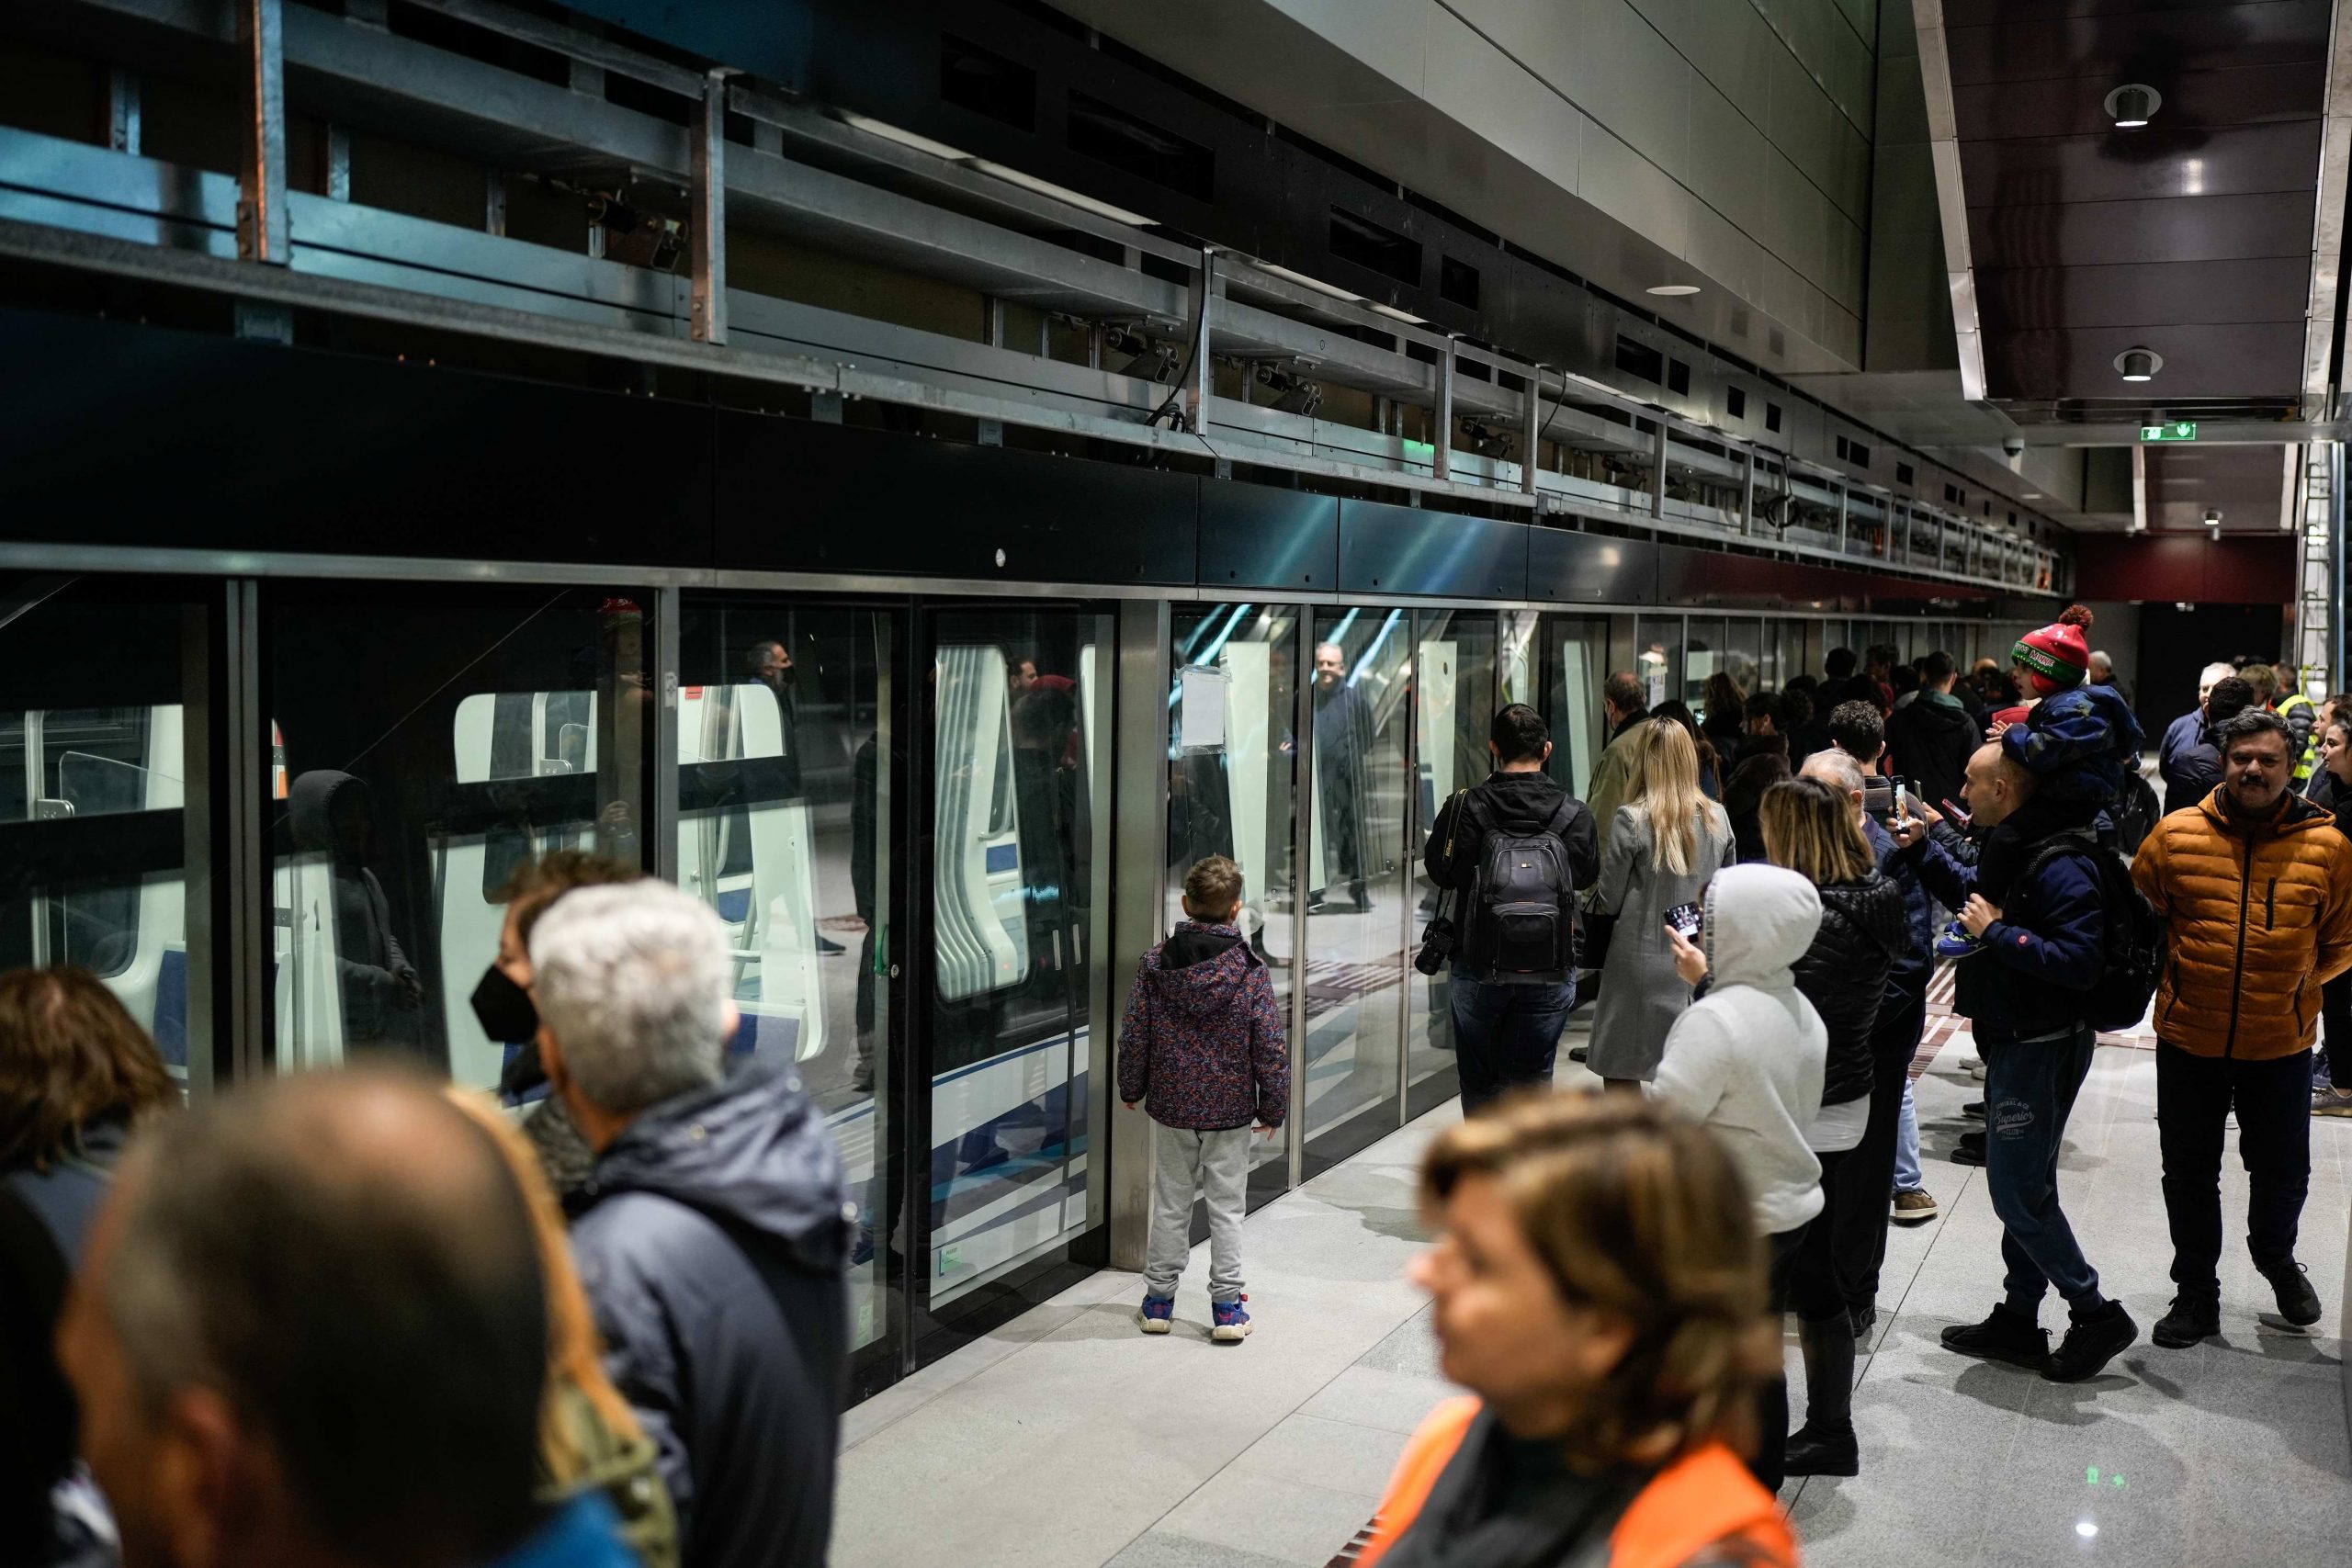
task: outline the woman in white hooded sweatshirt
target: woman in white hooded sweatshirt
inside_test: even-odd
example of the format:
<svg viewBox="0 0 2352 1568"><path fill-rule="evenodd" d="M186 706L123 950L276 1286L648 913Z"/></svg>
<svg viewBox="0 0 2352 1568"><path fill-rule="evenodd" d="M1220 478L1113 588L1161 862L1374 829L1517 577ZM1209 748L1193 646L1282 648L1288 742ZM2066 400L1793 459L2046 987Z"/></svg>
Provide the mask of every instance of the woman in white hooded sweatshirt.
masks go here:
<svg viewBox="0 0 2352 1568"><path fill-rule="evenodd" d="M1668 928L1680 977L1699 989L1697 998L1672 1026L1652 1089L1656 1099L1714 1131L1741 1172L1753 1203L1757 1231L1770 1240L1770 1311L1785 1312L1791 1275L1805 1227L1823 1208L1819 1164L1805 1134L1820 1109L1827 1049L1827 1032L1813 1006L1796 988L1791 966L1813 945L1823 914L1814 885L1797 873L1760 863L1719 870L1707 884L1698 945ZM1759 1449L1752 1466L1762 1483L1776 1490L1783 1478L1787 1391L1784 1381L1771 1383L1761 1399Z"/></svg>

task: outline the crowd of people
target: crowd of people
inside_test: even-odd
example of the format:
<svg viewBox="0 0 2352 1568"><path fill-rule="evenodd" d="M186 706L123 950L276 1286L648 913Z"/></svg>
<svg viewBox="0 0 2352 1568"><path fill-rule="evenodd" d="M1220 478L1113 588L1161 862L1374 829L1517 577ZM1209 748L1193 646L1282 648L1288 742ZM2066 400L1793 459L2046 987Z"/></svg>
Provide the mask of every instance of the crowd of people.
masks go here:
<svg viewBox="0 0 2352 1568"><path fill-rule="evenodd" d="M1446 902L1428 921L1417 968L1446 970L1464 1119L1431 1146L1420 1194L1434 1240L1412 1273L1431 1296L1444 1369L1471 1396L1435 1412L1407 1449L1363 1560L1389 1565L1557 1561L1794 1562L1774 1492L1788 1476L1859 1473L1866 1457L1850 1406L1858 1346L1873 1325L1889 1226L1938 1213L1920 1182L1911 1077L1939 962L1980 1055L1984 1132L1955 1157L1984 1167L2003 1268L1988 1314L1941 1333L1948 1349L2073 1382L2097 1376L2141 1331L2092 1265L2061 1203L2059 1150L2101 1032L2152 1021L2175 1297L2151 1336L2178 1348L2222 1332L2220 1167L2233 1114L2251 1186L2245 1245L2288 1323L2312 1325L2322 1304L2296 1255L2312 1116L2352 1113L2315 1041L2352 1041L2352 696L2314 704L2261 666L2213 666L2158 750L2169 814L2137 811L2143 731L2074 610L2018 641L2007 670L1844 650L1779 694L1711 678L1700 716L1614 673L1598 694L1611 730L1583 800L1555 780L1543 716L1514 703L1491 722L1492 773L1439 809L1424 852ZM290 1076L184 1101L152 1043L102 982L68 966L0 976L0 1560L48 1567L360 1564L372 1568L730 1568L825 1561L849 1344L843 1280L856 1220L834 1144L791 1067L728 1062L738 1017L725 928L702 902L618 863L571 852L525 868L473 1004L492 1037L517 1040L500 1103L387 1065ZM1243 871L1210 855L1185 876L1182 922L1141 959L1117 1047L1117 1095L1149 1120L1154 1174L1140 1329L1169 1333L1198 1200L1209 1215L1210 1339L1237 1345L1251 1332L1240 1247L1252 1139L1276 1136L1292 1107L1290 1054L1266 963L1239 928ZM1556 1051L1579 992L1593 994L1590 1095L1553 1093ZM1794 1312L1804 1411L1789 1410L1781 1325ZM2052 1291L2065 1305L2057 1343L2040 1320Z"/></svg>

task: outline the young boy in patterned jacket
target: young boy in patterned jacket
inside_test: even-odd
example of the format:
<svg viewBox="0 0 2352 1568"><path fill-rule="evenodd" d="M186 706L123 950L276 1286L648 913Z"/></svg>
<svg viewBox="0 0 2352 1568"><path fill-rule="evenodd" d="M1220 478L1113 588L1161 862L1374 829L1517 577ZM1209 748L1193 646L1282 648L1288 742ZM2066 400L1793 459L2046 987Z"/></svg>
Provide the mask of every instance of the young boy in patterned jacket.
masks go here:
<svg viewBox="0 0 2352 1568"><path fill-rule="evenodd" d="M1130 1111L1142 1103L1153 1122L1154 1189L1139 1325L1147 1335L1170 1332L1176 1285L1189 1256L1191 1211L1196 1193L1205 1198L1210 1225L1212 1339L1236 1343L1251 1332L1239 1266L1251 1135L1272 1140L1286 1114L1290 1080L1285 1032L1268 971L1238 928L1244 878L1232 860L1214 854L1193 864L1184 878L1182 903L1186 915L1168 939L1143 955L1121 1032L1117 1060L1120 1098Z"/></svg>

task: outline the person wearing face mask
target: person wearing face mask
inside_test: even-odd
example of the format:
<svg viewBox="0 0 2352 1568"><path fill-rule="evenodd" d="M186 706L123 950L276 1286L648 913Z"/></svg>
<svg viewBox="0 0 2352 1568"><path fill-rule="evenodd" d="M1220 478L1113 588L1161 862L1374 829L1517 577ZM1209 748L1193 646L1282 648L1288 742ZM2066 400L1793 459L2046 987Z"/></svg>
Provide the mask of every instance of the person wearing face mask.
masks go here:
<svg viewBox="0 0 2352 1568"><path fill-rule="evenodd" d="M1543 1568L1567 1563L1652 1568L1717 1562L1794 1568L1796 1543L1772 1496L1741 1464L1758 1383L1771 1372L1778 1351L1765 1314L1765 1266L1740 1173L1723 1144L1706 1129L1634 1096L1530 1097L1444 1131L1424 1162L1420 1196L1436 1239L1410 1268L1413 1280L1430 1294L1443 1371L1473 1395L1441 1405L1410 1438L1377 1513L1360 1568Z"/></svg>
<svg viewBox="0 0 2352 1568"><path fill-rule="evenodd" d="M527 944L534 927L559 897L577 887L633 882L643 875L636 866L584 851L560 851L518 868L498 895L506 907L497 954L469 998L477 1019L489 1038L507 1047L498 1092L504 1102L514 1106L544 1090L548 1083L537 1042L540 1022L530 989L534 979ZM594 1159L560 1096L545 1093L521 1123L559 1197L568 1196L583 1182Z"/></svg>

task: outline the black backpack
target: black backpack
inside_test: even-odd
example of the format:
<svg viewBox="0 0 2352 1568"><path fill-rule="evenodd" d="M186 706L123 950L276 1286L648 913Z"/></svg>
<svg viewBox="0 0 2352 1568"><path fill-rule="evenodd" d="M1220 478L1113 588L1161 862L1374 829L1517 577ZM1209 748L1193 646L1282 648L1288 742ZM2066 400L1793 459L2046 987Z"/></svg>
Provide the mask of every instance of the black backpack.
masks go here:
<svg viewBox="0 0 2352 1568"><path fill-rule="evenodd" d="M1485 833L1476 876L1467 901L1464 955L1476 971L1492 982L1533 984L1560 983L1572 972L1576 960L1572 873L1562 835L1580 803L1566 796L1541 829L1531 834L1508 833L1479 823Z"/></svg>
<svg viewBox="0 0 2352 1568"><path fill-rule="evenodd" d="M2117 847L2127 861L2137 853L2140 845L2163 813L2155 793L2145 778L2134 769L2126 773L2120 795L2109 813L2116 829Z"/></svg>
<svg viewBox="0 0 2352 1568"><path fill-rule="evenodd" d="M2144 1019L2156 989L2165 953L2165 931L2160 916L2132 878L2129 863L2098 846L2091 834L2071 829L2054 835L2037 847L2020 877L2021 881L2058 854L2081 853L2091 863L2106 917L2102 943L2102 967L2099 978L2084 995L2082 1018L2096 1030L2112 1032L2132 1029Z"/></svg>

